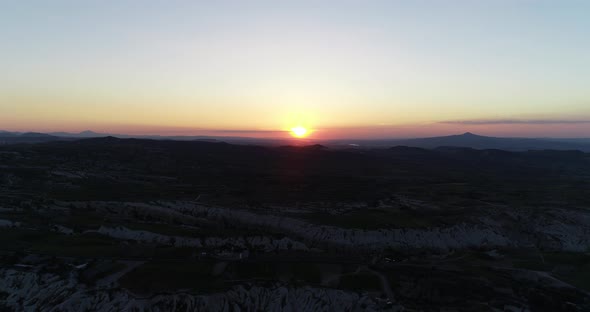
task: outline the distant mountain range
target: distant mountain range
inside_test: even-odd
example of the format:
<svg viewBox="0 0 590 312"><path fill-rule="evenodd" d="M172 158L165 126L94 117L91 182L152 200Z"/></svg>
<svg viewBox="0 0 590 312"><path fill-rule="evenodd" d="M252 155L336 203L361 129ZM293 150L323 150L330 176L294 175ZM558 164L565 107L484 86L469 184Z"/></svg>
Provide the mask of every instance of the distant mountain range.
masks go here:
<svg viewBox="0 0 590 312"><path fill-rule="evenodd" d="M545 138L507 138L482 136L467 132L460 135L456 135L409 139L362 140L354 141L348 143L353 145L378 147L393 146L403 146L425 148L430 149L447 146L458 147L465 147L477 149L495 149L515 151L534 150L575 150L590 151L590 139L567 139ZM341 140L338 142L333 140L332 143L345 143Z"/></svg>
<svg viewBox="0 0 590 312"><path fill-rule="evenodd" d="M54 136L48 134L32 132L26 132L24 133L16 132L0 131L0 145L5 144L31 143L38 143L49 142L53 141L60 140L60 137Z"/></svg>
<svg viewBox="0 0 590 312"><path fill-rule="evenodd" d="M58 132L53 132L48 134L59 137L63 137L84 138L89 138L100 137L113 136L112 134L98 133L88 130L87 131L83 131L79 133Z"/></svg>
<svg viewBox="0 0 590 312"><path fill-rule="evenodd" d="M467 132L463 134L455 135L423 138L405 139L353 140L317 140L309 139L301 142L307 144L321 144L333 148L370 148L402 146L432 149L440 147L461 147L477 149L495 149L513 151L536 150L578 150L590 152L590 138L510 138L482 136ZM39 143L64 140L74 140L104 137L131 138L164 140L225 142L235 144L274 145L292 145L295 141L287 139L273 139L238 137L192 136L170 136L148 135L141 136L133 135L98 133L91 131L85 131L78 133L57 132L47 133L25 132L27 133L18 132L0 131L0 144L31 143Z"/></svg>

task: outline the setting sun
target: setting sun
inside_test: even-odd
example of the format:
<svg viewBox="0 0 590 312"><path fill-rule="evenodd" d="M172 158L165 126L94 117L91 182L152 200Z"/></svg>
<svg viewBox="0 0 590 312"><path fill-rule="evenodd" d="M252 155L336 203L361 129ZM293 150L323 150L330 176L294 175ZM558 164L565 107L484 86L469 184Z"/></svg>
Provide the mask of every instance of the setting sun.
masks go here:
<svg viewBox="0 0 590 312"><path fill-rule="evenodd" d="M291 128L291 132L292 136L299 138L305 137L309 132L308 131L306 128L300 126L296 126L298 127Z"/></svg>

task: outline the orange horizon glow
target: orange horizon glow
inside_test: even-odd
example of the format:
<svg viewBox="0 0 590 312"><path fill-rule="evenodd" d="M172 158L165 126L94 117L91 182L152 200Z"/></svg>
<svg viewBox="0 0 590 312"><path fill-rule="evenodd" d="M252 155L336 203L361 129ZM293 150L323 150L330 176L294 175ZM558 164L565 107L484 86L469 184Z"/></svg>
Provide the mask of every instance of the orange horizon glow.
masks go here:
<svg viewBox="0 0 590 312"><path fill-rule="evenodd" d="M48 123L26 124L22 123L16 124L0 123L0 130L19 132L39 132L43 133L62 132L77 133L88 130L104 134L150 136L158 135L165 136L203 136L226 137L241 137L279 139L294 138L298 139L309 138L313 140L348 139L373 139L429 137L459 134L467 132L488 136L509 137L548 137L561 138L590 137L590 123L521 124L473 124L469 125L451 124L436 122L403 124L397 125L313 127L313 131L308 125L299 127L307 129L303 137L296 136L292 129L297 127L275 129L271 128L217 128L145 125L121 124L81 123L73 124L60 124Z"/></svg>
<svg viewBox="0 0 590 312"><path fill-rule="evenodd" d="M294 137L299 138L303 138L309 135L309 130L304 127L300 126L296 126L296 127L291 128L291 135Z"/></svg>

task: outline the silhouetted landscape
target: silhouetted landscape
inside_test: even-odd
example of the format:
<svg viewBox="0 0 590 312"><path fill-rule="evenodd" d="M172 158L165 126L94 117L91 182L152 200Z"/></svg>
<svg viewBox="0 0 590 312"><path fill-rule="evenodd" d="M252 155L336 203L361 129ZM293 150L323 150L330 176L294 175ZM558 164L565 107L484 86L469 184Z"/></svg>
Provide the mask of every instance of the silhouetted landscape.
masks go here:
<svg viewBox="0 0 590 312"><path fill-rule="evenodd" d="M580 151L537 150L513 151L446 146L429 149L404 146L369 148L331 148L323 145L295 146L238 145L219 142L127 139L104 137L28 144L7 144L0 146L0 175L1 305L4 310L125 311L245 310L249 311L296 310L491 311L587 311L590 307L590 154ZM480 137L471 134L440 139L445 144L455 139L473 142ZM415 144L433 144L434 139L422 139ZM20 135L24 138L48 136Z"/></svg>
<svg viewBox="0 0 590 312"><path fill-rule="evenodd" d="M0 312L590 312L590 71L590 0L435 0L334 0L48 1L0 1Z"/></svg>
<svg viewBox="0 0 590 312"><path fill-rule="evenodd" d="M577 150L590 152L590 139L578 138L508 138L483 136L467 132L460 135L455 135L423 138L401 139L343 139L307 140L308 143L319 144L334 148L369 148L395 146L403 146L424 148L429 149L446 146L463 147L481 149L500 149L510 151L549 150ZM83 138L94 138L107 137L164 140L224 142L243 145L263 145L278 146L296 143L301 144L290 139L274 139L239 137L199 136L168 136L113 134L104 134L88 131L77 133L23 133L0 131L0 144L32 143L73 140Z"/></svg>

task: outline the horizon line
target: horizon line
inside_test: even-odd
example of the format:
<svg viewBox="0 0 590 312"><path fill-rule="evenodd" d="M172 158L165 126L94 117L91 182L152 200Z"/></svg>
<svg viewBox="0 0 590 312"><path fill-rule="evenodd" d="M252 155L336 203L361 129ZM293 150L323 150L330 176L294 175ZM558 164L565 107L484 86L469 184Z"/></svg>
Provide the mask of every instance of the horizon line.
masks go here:
<svg viewBox="0 0 590 312"><path fill-rule="evenodd" d="M332 138L315 138L311 137L299 138L295 138L290 136L282 137L266 137L244 136L237 135L233 136L229 136L205 134L174 134L168 135L160 133L136 134L99 132L88 129L77 132L65 131L25 131L0 129L0 133L12 133L21 134L36 133L60 137L60 134L70 135L73 138L81 138L79 139L92 138L117 137L122 139L135 138L142 139L165 138L214 138L237 139L268 140L267 141L279 140L318 141L340 141L347 140L366 141L424 139L431 138L470 135L479 136L481 137L523 139L590 139L590 136L553 137L549 136L505 136L483 135L469 131L463 132L456 132L453 134L445 134L421 136L406 136L368 137L356 138L352 137ZM286 130L206 130L204 131L223 133L282 133L286 134L290 132ZM93 136L82 137L86 134Z"/></svg>

